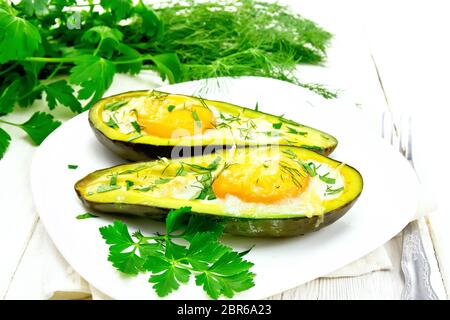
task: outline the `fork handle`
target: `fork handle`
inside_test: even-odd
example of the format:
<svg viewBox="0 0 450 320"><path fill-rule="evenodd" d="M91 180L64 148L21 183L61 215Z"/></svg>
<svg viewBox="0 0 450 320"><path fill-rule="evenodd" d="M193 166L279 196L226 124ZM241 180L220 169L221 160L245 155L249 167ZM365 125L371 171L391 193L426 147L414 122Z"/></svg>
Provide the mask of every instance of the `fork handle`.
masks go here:
<svg viewBox="0 0 450 320"><path fill-rule="evenodd" d="M403 247L401 265L405 282L405 286L402 293L402 300L439 300L431 285L430 278L430 266L426 256L420 233L418 222L416 220L409 223L405 228L403 232Z"/></svg>

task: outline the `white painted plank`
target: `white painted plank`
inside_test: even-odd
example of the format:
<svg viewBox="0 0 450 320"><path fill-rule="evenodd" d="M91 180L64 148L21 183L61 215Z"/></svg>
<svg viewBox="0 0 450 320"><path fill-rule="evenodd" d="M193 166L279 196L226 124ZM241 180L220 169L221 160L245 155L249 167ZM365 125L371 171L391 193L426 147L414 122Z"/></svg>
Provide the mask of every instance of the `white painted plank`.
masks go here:
<svg viewBox="0 0 450 320"><path fill-rule="evenodd" d="M34 229L37 217L33 205L31 197L31 190L29 184L29 178L31 159L35 148L24 132L20 129L2 124L1 127L9 133L12 138L11 144L4 157L0 162L0 176L3 180L0 184L0 195L2 222L0 225L0 234L4 243L8 243L2 250L3 259L0 268L0 298L3 297L11 280L23 253ZM19 109L13 114L3 117L4 120L17 123L25 122L35 112L47 107L43 104L36 103L31 109ZM68 119L68 113L64 110L58 109L53 113L61 119Z"/></svg>

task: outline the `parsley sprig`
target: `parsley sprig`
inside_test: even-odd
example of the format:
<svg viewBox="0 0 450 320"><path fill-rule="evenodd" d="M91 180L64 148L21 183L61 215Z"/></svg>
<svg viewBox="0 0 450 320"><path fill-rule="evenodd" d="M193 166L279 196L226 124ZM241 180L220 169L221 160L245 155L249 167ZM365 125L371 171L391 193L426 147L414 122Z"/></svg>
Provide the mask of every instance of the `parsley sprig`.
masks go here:
<svg viewBox="0 0 450 320"><path fill-rule="evenodd" d="M165 234L157 234L150 236L145 236L138 230L131 235L126 224L116 220L110 225L99 228L103 238L109 246L109 260L118 271L130 275L136 275L142 273L150 273L149 281L159 296L163 297L168 295L179 288L181 284L187 284L191 277L195 278L196 285L201 287L211 298L216 299L223 295L231 299L236 293L244 291L254 286L254 274L250 270L253 264L243 258L250 250L243 252L237 252L219 241L223 233L223 225L215 220L191 214L191 208L183 207L176 210L171 210L166 219L166 229Z"/></svg>
<svg viewBox="0 0 450 320"><path fill-rule="evenodd" d="M30 118L30 119L23 123L14 123L9 121L1 120L0 118L0 124L4 124L20 128L25 131L31 140L35 145L39 145L50 133L60 126L61 122L54 119L52 115L42 112L35 112ZM0 160L6 151L11 139L8 133L4 130L0 128Z"/></svg>

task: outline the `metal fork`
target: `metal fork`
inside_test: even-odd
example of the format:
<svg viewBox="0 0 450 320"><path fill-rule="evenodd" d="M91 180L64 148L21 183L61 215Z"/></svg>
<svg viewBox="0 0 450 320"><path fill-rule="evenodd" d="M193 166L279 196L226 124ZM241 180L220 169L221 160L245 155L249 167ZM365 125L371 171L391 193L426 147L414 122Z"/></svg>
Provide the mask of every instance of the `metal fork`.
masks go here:
<svg viewBox="0 0 450 320"><path fill-rule="evenodd" d="M402 232L403 241L402 250L401 268L404 276L405 286L403 289L401 298L404 300L439 300L432 287L430 280L430 266L423 245L417 220L414 220L405 227ZM388 114L384 111L382 119L382 137L389 140L391 145L398 148L399 152L407 159L414 169L414 164L412 154L412 139L411 116L401 116L398 127Z"/></svg>

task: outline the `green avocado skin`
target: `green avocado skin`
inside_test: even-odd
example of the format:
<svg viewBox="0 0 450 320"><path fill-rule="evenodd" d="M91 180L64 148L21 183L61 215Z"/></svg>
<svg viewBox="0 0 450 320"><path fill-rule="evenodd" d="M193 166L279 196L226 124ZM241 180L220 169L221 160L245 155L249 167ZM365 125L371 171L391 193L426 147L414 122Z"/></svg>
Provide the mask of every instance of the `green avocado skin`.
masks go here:
<svg viewBox="0 0 450 320"><path fill-rule="evenodd" d="M193 212L193 214L205 215L210 218L224 223L225 227L225 232L236 235L250 237L285 237L298 236L317 231L331 224L341 218L353 205L359 196L355 199L336 209L326 213L322 217L314 216L310 218L306 217L278 219L267 219L235 218L215 216ZM86 207L98 212L128 214L146 217L160 221L164 221L169 209L141 205L137 205L110 203L100 203L89 201L82 197L80 193L76 190L80 199Z"/></svg>

